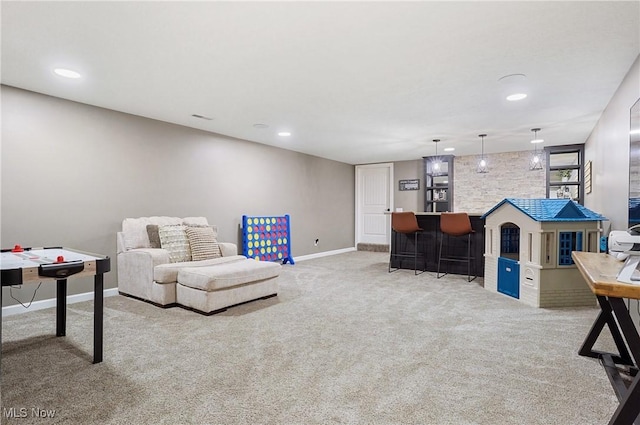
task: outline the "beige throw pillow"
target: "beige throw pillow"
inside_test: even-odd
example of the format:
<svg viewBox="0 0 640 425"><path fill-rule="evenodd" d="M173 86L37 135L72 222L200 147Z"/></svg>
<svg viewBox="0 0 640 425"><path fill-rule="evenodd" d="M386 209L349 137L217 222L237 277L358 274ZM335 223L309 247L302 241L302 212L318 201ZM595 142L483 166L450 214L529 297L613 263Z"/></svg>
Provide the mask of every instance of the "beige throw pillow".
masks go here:
<svg viewBox="0 0 640 425"><path fill-rule="evenodd" d="M172 263L178 262L191 261L192 258L189 241L185 231L185 226L181 225L161 225L158 229L161 247L169 252L169 258Z"/></svg>
<svg viewBox="0 0 640 425"><path fill-rule="evenodd" d="M193 261L204 260L221 257L220 249L217 240L217 233L212 226L186 226L186 232L189 242Z"/></svg>

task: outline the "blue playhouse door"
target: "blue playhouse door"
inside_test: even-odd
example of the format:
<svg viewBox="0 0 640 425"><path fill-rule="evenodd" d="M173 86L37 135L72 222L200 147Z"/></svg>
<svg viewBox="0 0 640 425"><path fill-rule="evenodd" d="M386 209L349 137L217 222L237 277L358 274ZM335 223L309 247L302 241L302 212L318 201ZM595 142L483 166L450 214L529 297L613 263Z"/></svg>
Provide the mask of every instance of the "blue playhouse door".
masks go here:
<svg viewBox="0 0 640 425"><path fill-rule="evenodd" d="M503 257L498 257L498 275L497 288L498 292L508 295L517 299L519 299L519 263L515 260Z"/></svg>

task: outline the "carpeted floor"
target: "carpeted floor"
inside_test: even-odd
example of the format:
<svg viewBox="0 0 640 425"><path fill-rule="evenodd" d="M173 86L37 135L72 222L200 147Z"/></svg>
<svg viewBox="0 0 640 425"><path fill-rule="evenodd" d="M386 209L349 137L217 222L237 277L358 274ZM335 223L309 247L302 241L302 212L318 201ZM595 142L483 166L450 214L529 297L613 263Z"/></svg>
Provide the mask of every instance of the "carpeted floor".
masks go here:
<svg viewBox="0 0 640 425"><path fill-rule="evenodd" d="M491 293L462 276L449 275L439 281L430 272L415 277L412 271L387 272L387 254L360 251L284 265L278 297L239 306L209 318L180 308L164 309L121 296L105 298L105 347L103 364L92 365L92 301L68 306L67 337L56 339L54 308L4 318L2 338L2 423L31 424L540 424L605 424L618 404L603 369L595 360L579 357L576 353L598 312L597 308L535 309L503 295ZM53 418L37 418L37 414L54 413ZM6 418L24 412L24 418Z"/></svg>

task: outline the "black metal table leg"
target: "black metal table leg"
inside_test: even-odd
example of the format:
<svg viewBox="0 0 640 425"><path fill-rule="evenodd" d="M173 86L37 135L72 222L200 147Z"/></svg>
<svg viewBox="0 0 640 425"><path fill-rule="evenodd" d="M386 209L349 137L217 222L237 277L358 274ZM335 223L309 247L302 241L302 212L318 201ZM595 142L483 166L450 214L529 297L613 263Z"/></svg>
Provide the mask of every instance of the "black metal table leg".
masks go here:
<svg viewBox="0 0 640 425"><path fill-rule="evenodd" d="M1 281L0 284L0 389L1 387L1 375L2 366L1 368L2 360L1 344L2 338L2 290Z"/></svg>
<svg viewBox="0 0 640 425"><path fill-rule="evenodd" d="M94 277L94 358L93 363L100 363L103 359L103 306L104 302L103 283L103 274L96 274Z"/></svg>
<svg viewBox="0 0 640 425"><path fill-rule="evenodd" d="M602 296L597 296L601 311L584 341L579 351L579 355L594 358L600 358L604 354L610 354L615 363L619 364L634 365L633 361L625 343L615 319L611 303L612 299ZM606 323L618 350L619 355L611 353L605 353L601 351L592 349L603 329Z"/></svg>
<svg viewBox="0 0 640 425"><path fill-rule="evenodd" d="M637 363L640 358L640 336L630 316L623 299L614 297L597 296L601 311L591 329L579 351L580 356L597 358L601 360L620 403L609 422L609 425L633 425L637 421L640 414L640 373L636 373L630 386L626 387L620 375L617 365L623 365L628 366L637 371ZM619 355L592 349L593 347L606 324L618 349Z"/></svg>
<svg viewBox="0 0 640 425"><path fill-rule="evenodd" d="M636 366L640 360L640 336L629 314L623 299L619 298L611 298L610 296L609 300L620 329L625 339L620 343L624 346L624 340L628 346Z"/></svg>
<svg viewBox="0 0 640 425"><path fill-rule="evenodd" d="M613 415L609 422L609 425L633 425L636 421L640 412L640 403L637 401L640 400L640 373L634 379Z"/></svg>
<svg viewBox="0 0 640 425"><path fill-rule="evenodd" d="M67 279L57 280L56 322L56 336L66 336L66 307L67 285Z"/></svg>

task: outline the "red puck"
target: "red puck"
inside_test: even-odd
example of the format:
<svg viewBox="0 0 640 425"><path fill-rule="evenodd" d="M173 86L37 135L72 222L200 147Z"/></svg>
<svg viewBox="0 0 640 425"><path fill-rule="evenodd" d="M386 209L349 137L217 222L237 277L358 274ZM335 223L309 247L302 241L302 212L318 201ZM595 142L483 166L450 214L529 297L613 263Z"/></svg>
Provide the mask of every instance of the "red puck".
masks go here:
<svg viewBox="0 0 640 425"><path fill-rule="evenodd" d="M16 244L12 250L12 252L23 252L24 250L21 246L17 244L17 246Z"/></svg>
<svg viewBox="0 0 640 425"><path fill-rule="evenodd" d="M60 263L64 262L64 257L62 256L58 256L56 262L56 263Z"/></svg>

